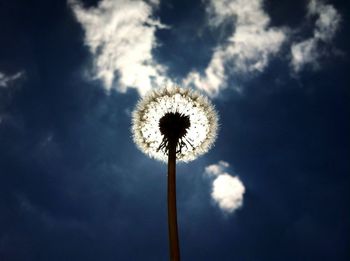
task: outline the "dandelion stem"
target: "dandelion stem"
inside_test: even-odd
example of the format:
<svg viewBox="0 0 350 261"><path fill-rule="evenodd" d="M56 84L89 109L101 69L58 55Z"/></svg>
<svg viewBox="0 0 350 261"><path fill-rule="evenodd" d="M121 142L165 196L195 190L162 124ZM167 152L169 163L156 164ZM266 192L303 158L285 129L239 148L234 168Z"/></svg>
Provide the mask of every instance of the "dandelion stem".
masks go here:
<svg viewBox="0 0 350 261"><path fill-rule="evenodd" d="M180 255L178 235L177 217L176 196L176 147L177 141L170 139L168 146L169 151L168 152L168 192L167 190L168 196L168 219L169 239L170 261L180 261Z"/></svg>

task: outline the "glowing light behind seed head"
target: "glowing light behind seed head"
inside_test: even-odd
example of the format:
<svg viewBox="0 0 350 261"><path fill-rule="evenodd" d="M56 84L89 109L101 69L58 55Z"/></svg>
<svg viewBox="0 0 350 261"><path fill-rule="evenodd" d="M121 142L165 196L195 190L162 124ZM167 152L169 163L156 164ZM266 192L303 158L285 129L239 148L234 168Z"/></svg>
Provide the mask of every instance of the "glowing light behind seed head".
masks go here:
<svg viewBox="0 0 350 261"><path fill-rule="evenodd" d="M163 151L158 149L162 141L163 137L159 129L159 120L168 112L177 112L189 116L190 120L190 125L184 138L185 145L177 155L177 160L184 161L190 161L207 152L214 142L216 138L218 126L218 117L214 107L208 99L197 92L189 89L174 87L168 87L162 89L154 90L149 93L138 103L133 113L133 127L132 125L133 138L139 149L151 157L163 161L167 161L167 156Z"/></svg>

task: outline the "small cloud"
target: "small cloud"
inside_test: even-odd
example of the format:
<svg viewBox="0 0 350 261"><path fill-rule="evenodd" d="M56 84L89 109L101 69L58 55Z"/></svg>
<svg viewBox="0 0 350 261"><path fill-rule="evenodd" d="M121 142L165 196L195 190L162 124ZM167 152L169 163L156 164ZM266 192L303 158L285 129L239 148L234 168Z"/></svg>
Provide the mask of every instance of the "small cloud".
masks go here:
<svg viewBox="0 0 350 261"><path fill-rule="evenodd" d="M170 81L166 76L166 68L155 61L152 52L157 45L155 31L166 27L153 17L153 9L159 5L159 1L151 1L151 3L147 3L143 1L119 0L103 0L99 2L98 6L87 9L83 7L81 3L75 0L70 0L69 3L77 19L81 24L85 32L85 43L89 48L94 57L95 77L102 80L104 87L108 90L114 88L123 93L129 88L136 88L141 95L145 94L149 90L153 87L162 86Z"/></svg>
<svg viewBox="0 0 350 261"><path fill-rule="evenodd" d="M8 87L9 85L10 84L15 81L22 77L25 74L22 71L20 72L18 72L12 75L7 75L1 72L0 73L0 87Z"/></svg>
<svg viewBox="0 0 350 261"><path fill-rule="evenodd" d="M226 168L228 168L230 164L224 161L219 161L218 164L214 164L210 165L205 168L205 173L210 176L217 176L224 173Z"/></svg>
<svg viewBox="0 0 350 261"><path fill-rule="evenodd" d="M313 38L310 38L310 39L300 42L296 44L292 44L291 49L292 59L291 64L294 71L294 72L298 72L307 64L313 64L314 67L318 66L317 65L317 59L319 58L319 54L317 50L317 40Z"/></svg>
<svg viewBox="0 0 350 261"><path fill-rule="evenodd" d="M232 213L239 208L243 206L243 196L245 192L245 188L241 180L236 176L231 176L227 171L228 166L229 168L229 163L224 161L220 161L216 164L209 165L205 169L205 173L210 177L216 177L213 181L212 186L211 196L214 201L219 207L222 211L229 214Z"/></svg>
<svg viewBox="0 0 350 261"><path fill-rule="evenodd" d="M335 8L331 5L327 5L322 2L318 0L310 0L308 6L308 16L314 16L318 17L315 23L315 27L313 32L313 36L305 40L295 43L291 44L291 66L294 72L296 73L302 70L306 65L310 65L314 68L317 68L319 66L318 62L319 58L323 56L329 54L319 48L320 44L325 44L329 46L336 33L338 29L341 18L339 14Z"/></svg>
<svg viewBox="0 0 350 261"><path fill-rule="evenodd" d="M247 75L256 72L263 72L269 63L270 58L278 53L283 43L287 37L286 29L273 28L269 26L271 20L264 10L262 0L247 1L243 0L228 1L220 0L210 0L207 10L210 16L209 25L216 27L227 22L234 23L236 29L226 42L216 47L213 53L211 60L203 73L196 71L190 72L184 81L184 85L194 86L204 91L212 97L217 95L223 89L227 87L227 82L230 76L235 75ZM241 91L238 87L236 91Z"/></svg>
<svg viewBox="0 0 350 261"><path fill-rule="evenodd" d="M212 191L211 195L213 199L224 212L231 213L243 206L243 196L245 192L245 188L241 180L237 177L233 177L227 174L222 174L217 177L214 181L212 187Z"/></svg>

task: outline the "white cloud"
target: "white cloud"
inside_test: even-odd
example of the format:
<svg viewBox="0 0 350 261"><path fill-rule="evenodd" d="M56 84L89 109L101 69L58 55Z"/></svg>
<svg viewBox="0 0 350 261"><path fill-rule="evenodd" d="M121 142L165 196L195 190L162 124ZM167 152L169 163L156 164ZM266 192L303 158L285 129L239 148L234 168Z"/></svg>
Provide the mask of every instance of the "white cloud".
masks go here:
<svg viewBox="0 0 350 261"><path fill-rule="evenodd" d="M243 195L245 192L245 188L243 184L238 177L233 177L227 174L220 175L214 180L211 195L214 200L222 210L228 213L231 213L243 205Z"/></svg>
<svg viewBox="0 0 350 261"><path fill-rule="evenodd" d="M22 72L18 72L12 75L7 75L1 72L0 73L0 87L8 87L9 85L10 84L15 81L22 77L25 74Z"/></svg>
<svg viewBox="0 0 350 261"><path fill-rule="evenodd" d="M205 173L210 176L217 176L224 173L226 168L228 168L230 164L224 161L219 161L218 164L214 164L210 165L205 168Z"/></svg>
<svg viewBox="0 0 350 261"><path fill-rule="evenodd" d="M269 27L270 19L263 9L262 0L210 0L208 10L211 17L210 22L211 26L217 26L224 22L229 21L235 24L235 29L232 35L228 38L227 42L215 48L211 60L204 72L204 75L197 71L191 72L184 81L184 85L193 85L198 88L203 90L211 96L216 96L220 90L226 88L228 79L233 74L242 74L244 75L255 72L262 72L267 66L271 56L276 55L287 36L284 29L273 28Z"/></svg>
<svg viewBox="0 0 350 261"><path fill-rule="evenodd" d="M103 81L104 86L108 90L115 88L120 92L124 92L129 88L136 88L141 95L142 95L152 88L166 84L169 80L165 76L166 68L156 62L151 52L157 45L155 34L155 30L165 27L152 17L153 9L159 4L158 1L153 1L149 4L143 1L121 0L102 0L97 7L86 9L77 1L71 0L70 4L78 20L82 25L85 31L85 43L89 48L94 57L95 76Z"/></svg>
<svg viewBox="0 0 350 261"><path fill-rule="evenodd" d="M94 68L94 78L101 79L106 90L116 89L121 92L125 92L129 88L135 88L142 95L152 88L167 85L175 84L167 75L167 68L163 65L158 63L152 53L157 46L156 31L166 27L153 17L154 11L159 5L159 0L101 0L97 7L86 8L77 0L69 0L70 6L85 31L85 42L93 56ZM187 87L194 87L203 91L212 97L217 96L221 90L227 88L230 80L235 80L263 72L267 67L271 59L277 55L288 38L298 36L289 34L290 30L286 27L271 27L269 15L264 11L263 4L264 0L206 0L208 17L208 25L218 29L230 22L234 28L233 32L225 41L214 48L210 61L204 71L194 70L188 73L181 85ZM309 0L308 9L308 17L316 17L317 19L312 37L298 42L292 42L290 47L291 57L290 65L294 72L299 72L305 65L310 64L315 68L318 64L319 58L328 52L320 49L320 44L330 44L339 26L340 16L335 8L318 0ZM241 84L230 87L238 91L242 90Z"/></svg>
<svg viewBox="0 0 350 261"><path fill-rule="evenodd" d="M223 161L219 161L218 164L214 164L210 165L205 168L205 173L210 177L215 177L215 178L212 184L212 189L211 196L214 201L220 208L220 209L226 213L232 213L239 208L243 206L243 196L245 192L245 188L243 184L240 179L236 176L232 176L228 173L226 171L229 166L227 162Z"/></svg>
<svg viewBox="0 0 350 261"><path fill-rule="evenodd" d="M339 26L340 21L341 17L337 11L332 5L328 5L318 0L310 0L308 6L308 16L316 16L318 17L315 23L315 26L312 37L302 41L292 44L291 49L291 65L294 72L298 72L306 66L304 65L310 64L314 68L318 67L318 59L326 53L318 48L321 43L328 45L330 45L333 38Z"/></svg>
<svg viewBox="0 0 350 261"><path fill-rule="evenodd" d="M315 38L317 38L327 42L328 41L332 40L338 28L340 20L340 16L336 9L331 5L327 5L323 3L319 0L310 0L308 7L308 11L310 15L317 15L318 17L316 22L315 33Z"/></svg>
<svg viewBox="0 0 350 261"><path fill-rule="evenodd" d="M310 39L300 42L291 46L292 61L291 62L294 72L298 72L299 71L307 64L313 64L314 67L317 66L317 60L319 56L319 54L317 48L317 40L313 38L310 38Z"/></svg>

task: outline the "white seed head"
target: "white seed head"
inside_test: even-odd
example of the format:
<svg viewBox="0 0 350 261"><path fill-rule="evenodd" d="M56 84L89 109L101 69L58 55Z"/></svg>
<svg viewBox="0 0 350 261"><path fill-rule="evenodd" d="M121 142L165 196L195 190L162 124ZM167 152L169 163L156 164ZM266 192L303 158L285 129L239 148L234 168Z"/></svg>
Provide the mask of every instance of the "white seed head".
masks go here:
<svg viewBox="0 0 350 261"><path fill-rule="evenodd" d="M178 144L177 152L176 156L177 160L186 162L190 161L207 152L213 144L217 136L218 124L218 116L214 107L208 99L197 92L186 88L174 87L165 87L167 88L157 89L150 92L142 99L138 103L133 113L132 126L133 139L141 151L153 158L163 161L167 161L167 153L159 148L162 142L163 138L159 128L159 120L167 113L180 113L190 118L190 126L182 140L185 143L179 148L180 144Z"/></svg>

